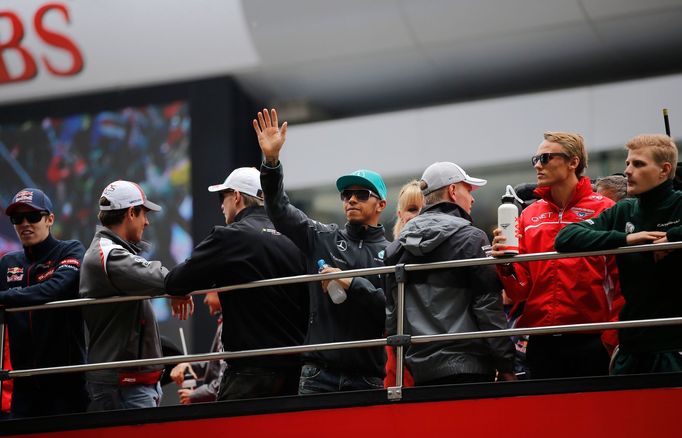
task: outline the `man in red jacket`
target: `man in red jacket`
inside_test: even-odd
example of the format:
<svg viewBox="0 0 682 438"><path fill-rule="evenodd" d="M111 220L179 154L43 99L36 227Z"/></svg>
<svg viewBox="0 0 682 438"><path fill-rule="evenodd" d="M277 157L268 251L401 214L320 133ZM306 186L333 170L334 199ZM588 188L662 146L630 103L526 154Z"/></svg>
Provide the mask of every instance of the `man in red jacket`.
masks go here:
<svg viewBox="0 0 682 438"><path fill-rule="evenodd" d="M525 309L516 327L530 327L599 322L615 320L623 302L618 283L618 275L614 257L596 256L498 265L498 274L509 297L516 301L525 301ZM615 204L612 200L593 192L589 178L582 175L588 161L582 135L565 132L545 132L544 138L531 162L537 174L538 187L535 192L541 199L524 210L518 220L519 253L532 253L554 251L554 240L559 231L568 224L592 218ZM601 338L599 333L586 333L530 336L527 348L527 360L532 378L545 378L599 375L608 374L609 352L616 344L612 331ZM505 239L497 228L493 242L493 256L502 256Z"/></svg>

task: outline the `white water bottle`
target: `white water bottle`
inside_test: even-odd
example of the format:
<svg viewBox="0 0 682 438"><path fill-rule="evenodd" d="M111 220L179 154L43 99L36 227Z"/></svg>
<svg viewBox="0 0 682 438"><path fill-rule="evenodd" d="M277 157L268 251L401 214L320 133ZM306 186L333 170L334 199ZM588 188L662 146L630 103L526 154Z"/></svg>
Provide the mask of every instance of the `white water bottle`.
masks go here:
<svg viewBox="0 0 682 438"><path fill-rule="evenodd" d="M502 203L498 209L498 227L502 230L502 234L506 239L505 245L504 254L510 256L519 254L518 244L517 229L518 214L519 214L518 208L514 203L515 199L521 202L511 185L507 185L505 194L502 198Z"/></svg>
<svg viewBox="0 0 682 438"><path fill-rule="evenodd" d="M328 284L327 289L328 294L333 302L336 304L341 304L346 300L347 296L346 292L342 286L335 280L331 280ZM323 258L317 261L318 267L319 272L328 266Z"/></svg>

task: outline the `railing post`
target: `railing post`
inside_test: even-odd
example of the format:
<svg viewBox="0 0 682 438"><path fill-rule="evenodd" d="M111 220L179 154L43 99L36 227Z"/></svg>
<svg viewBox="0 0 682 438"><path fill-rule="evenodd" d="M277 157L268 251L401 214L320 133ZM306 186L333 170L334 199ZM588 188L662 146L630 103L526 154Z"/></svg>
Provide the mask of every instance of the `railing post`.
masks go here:
<svg viewBox="0 0 682 438"><path fill-rule="evenodd" d="M404 359L404 346L409 343L409 338L405 340L404 331L404 311L405 285L407 276L404 264L399 264L395 266L395 280L397 284L397 297L395 310L397 319L396 332L395 340L396 338L396 379L395 386L388 388L388 399L392 401L398 401L402 399ZM389 340L389 345L393 344Z"/></svg>

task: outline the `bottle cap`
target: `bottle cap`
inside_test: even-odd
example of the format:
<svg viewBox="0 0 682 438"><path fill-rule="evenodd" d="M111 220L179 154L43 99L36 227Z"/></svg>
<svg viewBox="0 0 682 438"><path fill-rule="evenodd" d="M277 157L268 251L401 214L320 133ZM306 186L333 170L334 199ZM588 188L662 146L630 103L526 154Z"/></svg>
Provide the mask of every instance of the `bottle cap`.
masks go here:
<svg viewBox="0 0 682 438"><path fill-rule="evenodd" d="M319 270L323 269L326 264L325 260L324 259L320 259L317 261L317 265Z"/></svg>
<svg viewBox="0 0 682 438"><path fill-rule="evenodd" d="M502 203L513 203L514 201L515 200L522 204L523 204L523 202L517 195L514 189L511 185L507 185L505 194L503 195L501 199Z"/></svg>

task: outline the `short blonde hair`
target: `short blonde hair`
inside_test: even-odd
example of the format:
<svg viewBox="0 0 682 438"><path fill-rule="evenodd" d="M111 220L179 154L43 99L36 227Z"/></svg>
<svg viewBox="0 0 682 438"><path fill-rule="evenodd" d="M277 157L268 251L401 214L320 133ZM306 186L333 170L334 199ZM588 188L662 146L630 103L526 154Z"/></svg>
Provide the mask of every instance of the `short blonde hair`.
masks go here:
<svg viewBox="0 0 682 438"><path fill-rule="evenodd" d="M421 190L419 180L412 180L405 184L400 191L396 211L396 221L393 230L394 239L398 237L403 227L403 225L397 215L398 212L403 211L410 205L415 204L424 206L424 197Z"/></svg>
<svg viewBox="0 0 682 438"><path fill-rule="evenodd" d="M663 134L641 134L629 140L625 147L629 150L651 149L653 159L660 165L666 163L670 163L672 167L668 179L673 180L675 176L676 169L678 158L678 152L677 147L671 137Z"/></svg>
<svg viewBox="0 0 682 438"><path fill-rule="evenodd" d="M578 157L579 163L576 169L576 175L579 179L582 175L584 169L588 167L588 156L584 144L584 140L581 134L569 132L555 132L549 131L544 133L544 139L548 141L560 144L569 157Z"/></svg>

